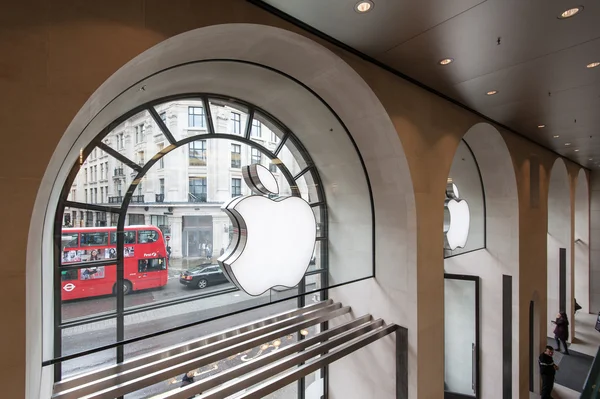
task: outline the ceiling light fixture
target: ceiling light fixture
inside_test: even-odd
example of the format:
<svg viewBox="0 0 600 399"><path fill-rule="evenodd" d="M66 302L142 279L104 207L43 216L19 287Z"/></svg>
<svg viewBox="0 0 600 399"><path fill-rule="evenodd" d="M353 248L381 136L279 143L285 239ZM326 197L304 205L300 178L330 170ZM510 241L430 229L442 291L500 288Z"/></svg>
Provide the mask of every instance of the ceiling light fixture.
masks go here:
<svg viewBox="0 0 600 399"><path fill-rule="evenodd" d="M355 11L359 13L365 13L370 11L374 7L374 3L372 1L368 0L362 0L364 1L359 1L355 6Z"/></svg>
<svg viewBox="0 0 600 399"><path fill-rule="evenodd" d="M574 152L579 152L579 149L574 149Z"/></svg>
<svg viewBox="0 0 600 399"><path fill-rule="evenodd" d="M591 161L594 159L592 158L587 159L590 161Z"/></svg>
<svg viewBox="0 0 600 399"><path fill-rule="evenodd" d="M559 138L561 136L557 135L552 136L555 138Z"/></svg>
<svg viewBox="0 0 600 399"><path fill-rule="evenodd" d="M453 62L455 60L452 58L445 58L439 61L440 66L441 65L447 65Z"/></svg>
<svg viewBox="0 0 600 399"><path fill-rule="evenodd" d="M536 126L541 129L541 128L545 128L547 126L544 124L539 124L541 125Z"/></svg>
<svg viewBox="0 0 600 399"><path fill-rule="evenodd" d="M489 96L497 94L499 92L496 90L490 90L492 91L488 91L486 94Z"/></svg>
<svg viewBox="0 0 600 399"><path fill-rule="evenodd" d="M574 16L583 10L583 6L579 6L577 7L571 8L566 10L560 14L561 15L557 17L560 19L566 19Z"/></svg>
<svg viewBox="0 0 600 399"><path fill-rule="evenodd" d="M570 143L565 143L565 146L569 146L572 144Z"/></svg>
<svg viewBox="0 0 600 399"><path fill-rule="evenodd" d="M585 66L589 69L594 68L595 68L599 66L600 66L600 62L593 62Z"/></svg>

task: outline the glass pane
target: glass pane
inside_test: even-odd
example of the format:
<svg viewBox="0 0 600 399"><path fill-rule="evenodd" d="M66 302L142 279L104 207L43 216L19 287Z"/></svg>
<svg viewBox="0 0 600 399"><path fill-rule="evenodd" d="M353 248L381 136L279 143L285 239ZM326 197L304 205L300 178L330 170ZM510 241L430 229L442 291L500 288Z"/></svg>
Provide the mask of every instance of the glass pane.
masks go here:
<svg viewBox="0 0 600 399"><path fill-rule="evenodd" d="M254 119L260 123L261 127L261 137L260 135L261 144L263 145L273 152L278 146L284 135L284 129L276 122L262 114L260 111L255 111ZM250 136L254 139L258 139L258 136Z"/></svg>
<svg viewBox="0 0 600 399"><path fill-rule="evenodd" d="M165 335L129 345L125 347L125 357L128 359L175 344L179 344L194 339L267 317L296 308L296 301L292 300L257 309L251 312L242 313ZM194 383L217 373L224 372L255 357L259 357L296 342L296 333L291 335L272 340L252 349L241 352L194 370L190 370L193 374ZM127 395L126 398L145 398L159 395L179 389L182 384L183 375L177 375L167 380ZM180 306L185 307L185 304L173 306L176 308Z"/></svg>
<svg viewBox="0 0 600 399"><path fill-rule="evenodd" d="M316 270L322 269L324 266L322 260L322 245L324 245L323 241L317 241L315 244L313 255L311 258L310 263L308 267L307 272L310 272Z"/></svg>
<svg viewBox="0 0 600 399"><path fill-rule="evenodd" d="M302 198L309 203L315 203L321 201L321 199L317 189L317 185L314 181L313 174L312 170L299 177L296 181L297 186L300 192Z"/></svg>
<svg viewBox="0 0 600 399"><path fill-rule="evenodd" d="M306 159L304 150L301 151L301 145L297 142L295 138L290 136L285 142L285 146L288 152L293 156L296 161L298 165L299 169L297 173L306 168L308 164Z"/></svg>
<svg viewBox="0 0 600 399"><path fill-rule="evenodd" d="M476 282L469 280L461 280L445 278L444 283L444 306L445 316L444 320L445 344L445 390L451 392L465 395L474 396L473 383L473 374L474 360L473 351L476 344Z"/></svg>
<svg viewBox="0 0 600 399"><path fill-rule="evenodd" d="M321 399L324 394L324 387L323 370L319 370L310 374L305 377L305 399Z"/></svg>
<svg viewBox="0 0 600 399"><path fill-rule="evenodd" d="M117 207L121 205L127 186L135 176L134 171L96 147L83 162L71 186L67 199L79 203L108 205L113 207ZM76 226L75 222L81 222L81 218L71 218L71 225ZM78 227L86 227L85 223Z"/></svg>
<svg viewBox="0 0 600 399"><path fill-rule="evenodd" d="M116 363L116 349L109 349L107 350L66 361L62 363L62 378L64 379L96 370ZM76 348L77 345L85 345L85 348L74 350L74 352L79 352L88 349L92 349L87 344L96 344L94 334L90 332L86 334L81 334L76 338L69 338L67 343L63 346L68 350L72 348ZM63 355L67 355L67 353L63 353ZM100 344L94 346L100 346Z"/></svg>
<svg viewBox="0 0 600 399"><path fill-rule="evenodd" d="M63 322L116 311L116 301L112 296L116 281L116 265L103 265L60 270L61 286L61 310ZM61 266L70 266L85 262L93 262L116 259L116 246L110 242L110 234L115 229L108 226L111 220L119 216L116 214L92 211L66 207L63 213L63 225L60 244L61 256Z"/></svg>
<svg viewBox="0 0 600 399"><path fill-rule="evenodd" d="M211 98L209 99L215 133L226 134L244 135L248 116L248 108L244 105L240 103L228 100Z"/></svg>
<svg viewBox="0 0 600 399"><path fill-rule="evenodd" d="M166 124L174 138L178 141L184 138L208 133L206 113L202 99L181 99L157 105L155 108L161 117L164 118Z"/></svg>
<svg viewBox="0 0 600 399"><path fill-rule="evenodd" d="M104 321L68 328L62 330L62 355L64 356L84 351L105 345L116 343L116 323L115 319L109 319ZM116 349L111 349L63 362L63 378L74 375L79 374L110 365L116 363Z"/></svg>

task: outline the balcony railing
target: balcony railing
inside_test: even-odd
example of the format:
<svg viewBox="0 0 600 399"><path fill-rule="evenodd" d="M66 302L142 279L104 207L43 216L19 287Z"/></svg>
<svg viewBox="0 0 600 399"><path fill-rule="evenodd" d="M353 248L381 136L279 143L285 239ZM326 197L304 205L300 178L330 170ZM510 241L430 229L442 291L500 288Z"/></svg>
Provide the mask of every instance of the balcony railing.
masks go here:
<svg viewBox="0 0 600 399"><path fill-rule="evenodd" d="M122 203L123 199L123 196L110 196L112 197L108 197L108 203L111 204L118 203L118 204Z"/></svg>
<svg viewBox="0 0 600 399"><path fill-rule="evenodd" d="M207 202L207 194L205 193L198 193L194 194L190 193L188 195L188 201L191 202Z"/></svg>
<svg viewBox="0 0 600 399"><path fill-rule="evenodd" d="M133 195L131 201L133 203L143 203L144 201L144 195Z"/></svg>
<svg viewBox="0 0 600 399"><path fill-rule="evenodd" d="M160 203L164 202L164 194L155 194L155 202Z"/></svg>

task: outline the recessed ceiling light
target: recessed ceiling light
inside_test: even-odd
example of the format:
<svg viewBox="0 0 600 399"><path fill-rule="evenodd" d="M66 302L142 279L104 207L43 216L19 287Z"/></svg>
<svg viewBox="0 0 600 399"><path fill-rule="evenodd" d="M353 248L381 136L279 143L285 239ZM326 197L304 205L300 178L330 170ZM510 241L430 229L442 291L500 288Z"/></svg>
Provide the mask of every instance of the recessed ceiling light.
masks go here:
<svg viewBox="0 0 600 399"><path fill-rule="evenodd" d="M560 14L561 15L557 17L560 19L564 19L572 17L579 13L579 12L583 10L583 6L579 6L577 7L571 8L566 10Z"/></svg>
<svg viewBox="0 0 600 399"><path fill-rule="evenodd" d="M557 135L552 136L555 138L559 138L561 136Z"/></svg>
<svg viewBox="0 0 600 399"><path fill-rule="evenodd" d="M569 146L572 144L570 143L565 143L565 146Z"/></svg>
<svg viewBox="0 0 600 399"><path fill-rule="evenodd" d="M579 152L579 149L574 149L574 152Z"/></svg>
<svg viewBox="0 0 600 399"><path fill-rule="evenodd" d="M441 65L447 65L453 62L455 60L452 58L445 58L439 61L440 66Z"/></svg>
<svg viewBox="0 0 600 399"><path fill-rule="evenodd" d="M372 9L374 5L372 1L368 0L362 0L364 1L359 1L355 6L355 11L359 13L364 13L368 12Z"/></svg>
<svg viewBox="0 0 600 399"><path fill-rule="evenodd" d="M488 91L486 94L489 96L497 94L499 92L496 90L490 90L492 91Z"/></svg>
<svg viewBox="0 0 600 399"><path fill-rule="evenodd" d="M539 124L541 125L536 126L541 129L541 128L545 128L547 126L544 124Z"/></svg>
<svg viewBox="0 0 600 399"><path fill-rule="evenodd" d="M590 161L591 161L594 159L592 158L587 159Z"/></svg>
<svg viewBox="0 0 600 399"><path fill-rule="evenodd" d="M585 66L589 69L594 68L595 68L599 66L600 66L600 62L593 62Z"/></svg>

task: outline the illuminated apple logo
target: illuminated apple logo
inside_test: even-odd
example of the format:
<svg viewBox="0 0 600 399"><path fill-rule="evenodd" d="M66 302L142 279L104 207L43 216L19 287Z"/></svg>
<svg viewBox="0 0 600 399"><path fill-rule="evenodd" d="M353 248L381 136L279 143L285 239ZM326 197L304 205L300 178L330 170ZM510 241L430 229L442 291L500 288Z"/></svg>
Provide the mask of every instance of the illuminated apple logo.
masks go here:
<svg viewBox="0 0 600 399"><path fill-rule="evenodd" d="M284 197L270 200L266 195L279 193L277 181L268 169L256 163L242 168L244 180L255 195L234 198L221 208L227 213L233 224L233 238L227 249L218 261L224 271L235 285L250 295L257 296L276 286L293 287L299 283L307 270L314 250L316 235L316 222L314 214L309 204L299 197Z"/></svg>
<svg viewBox="0 0 600 399"><path fill-rule="evenodd" d="M444 215L445 248L452 250L459 248L464 248L466 244L468 237L470 225L470 212L468 202L460 199L460 195L457 187L452 181L452 179L448 179L446 190L446 195Z"/></svg>

